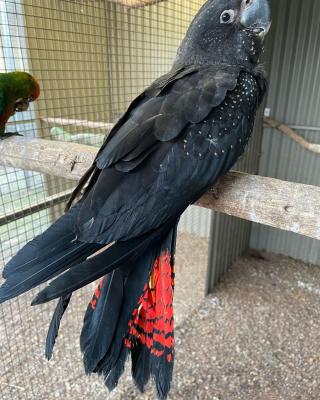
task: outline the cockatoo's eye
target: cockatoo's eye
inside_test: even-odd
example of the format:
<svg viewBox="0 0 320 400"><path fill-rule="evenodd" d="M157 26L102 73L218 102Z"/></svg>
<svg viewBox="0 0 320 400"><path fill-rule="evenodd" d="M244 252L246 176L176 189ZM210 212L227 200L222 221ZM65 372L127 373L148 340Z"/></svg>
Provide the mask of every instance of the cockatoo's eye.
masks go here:
<svg viewBox="0 0 320 400"><path fill-rule="evenodd" d="M223 11L220 17L220 23L223 24L229 24L233 23L235 19L235 15L236 15L234 10L230 9L231 10L227 10Z"/></svg>

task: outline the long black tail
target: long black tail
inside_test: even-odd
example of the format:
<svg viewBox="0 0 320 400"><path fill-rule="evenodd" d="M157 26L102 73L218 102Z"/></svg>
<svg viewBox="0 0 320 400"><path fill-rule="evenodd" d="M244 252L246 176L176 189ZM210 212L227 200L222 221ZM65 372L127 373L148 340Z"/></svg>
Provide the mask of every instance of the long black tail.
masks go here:
<svg viewBox="0 0 320 400"><path fill-rule="evenodd" d="M153 246L166 235L174 224L174 218L166 221L163 225L138 237L125 241L119 241L115 243L110 247L94 256L78 264L72 263L69 269L50 282L50 284L36 296L32 303L34 305L45 303L59 297L68 295L118 268L128 265L133 265L149 248Z"/></svg>
<svg viewBox="0 0 320 400"><path fill-rule="evenodd" d="M116 270L104 276L100 282L89 305L84 319L84 323L80 341L83 354L85 369L88 374L94 372L103 376L107 386L111 390L116 386L123 371L126 359L131 352L132 360L132 373L135 383L142 392L151 375L154 377L159 398L164 399L169 391L172 377L174 354L173 310L172 306L173 294L173 260L175 247L176 225L172 229L156 242L133 263L125 264Z"/></svg>

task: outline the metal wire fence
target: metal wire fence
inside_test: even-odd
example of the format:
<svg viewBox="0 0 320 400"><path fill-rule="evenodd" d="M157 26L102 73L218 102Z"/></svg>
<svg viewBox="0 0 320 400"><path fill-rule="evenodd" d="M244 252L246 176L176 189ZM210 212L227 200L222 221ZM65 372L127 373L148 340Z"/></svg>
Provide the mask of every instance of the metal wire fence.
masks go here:
<svg viewBox="0 0 320 400"><path fill-rule="evenodd" d="M38 78L42 90L40 99L34 103L29 111L15 116L7 127L11 131L17 131L26 136L81 143L100 147L109 126L119 118L132 98L154 79L169 70L177 48L193 16L202 4L203 0L172 0L162 1L150 6L132 9L108 0L0 0L0 72L15 70L27 70ZM0 307L0 385L1 399L57 399L63 396L66 400L75 399L99 398L99 393L105 393L102 383L85 377L82 368L78 339L83 313L91 293L91 288L79 292L75 298L61 329L62 335L58 344L54 360L50 364L44 361L43 352L44 342L53 307L49 304L37 309L29 307L33 292ZM62 213L67 193L76 183L67 180L32 172L0 167L0 271L8 259L29 240L41 232ZM204 237L208 236L211 213L194 208L183 217L180 229ZM190 240L184 235L183 240Z"/></svg>

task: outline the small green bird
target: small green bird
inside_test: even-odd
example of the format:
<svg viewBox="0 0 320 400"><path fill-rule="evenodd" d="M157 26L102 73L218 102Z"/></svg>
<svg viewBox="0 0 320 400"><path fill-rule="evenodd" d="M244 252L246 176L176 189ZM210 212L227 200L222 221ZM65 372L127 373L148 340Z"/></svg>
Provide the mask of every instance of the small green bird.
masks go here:
<svg viewBox="0 0 320 400"><path fill-rule="evenodd" d="M27 111L29 103L36 100L40 94L40 86L36 79L29 73L21 71L14 71L16 72L4 73L0 73L0 140L13 135L17 135L17 133L5 133L6 124L9 118L17 112Z"/></svg>

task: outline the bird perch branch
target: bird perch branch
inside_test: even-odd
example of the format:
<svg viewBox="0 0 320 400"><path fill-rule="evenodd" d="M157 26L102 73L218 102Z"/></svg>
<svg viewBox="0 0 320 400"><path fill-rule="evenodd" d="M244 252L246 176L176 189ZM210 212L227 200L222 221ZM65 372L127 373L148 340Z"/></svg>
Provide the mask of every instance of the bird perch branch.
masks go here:
<svg viewBox="0 0 320 400"><path fill-rule="evenodd" d="M4 140L0 140L0 165L12 167L25 170L35 171L47 174L70 179L79 179L94 160L97 151L96 147L66 142L45 140L43 139L32 139L20 137L13 137Z"/></svg>
<svg viewBox="0 0 320 400"><path fill-rule="evenodd" d="M297 143L304 148L310 151L315 153L320 154L320 144L314 144L307 141L301 136L288 126L284 124L270 118L265 117L264 122L271 127L278 130L286 135Z"/></svg>
<svg viewBox="0 0 320 400"><path fill-rule="evenodd" d="M320 187L288 182L266 177L250 175L236 172L231 172L222 179L219 188L219 199L215 199L210 191L198 201L197 205L248 220L304 235L320 240ZM0 165L35 171L75 180L79 179L89 167L94 159L97 149L93 147L71 143L14 137L0 141Z"/></svg>
<svg viewBox="0 0 320 400"><path fill-rule="evenodd" d="M160 2L164 1L166 0L108 0L110 2L120 4L128 8L135 8L147 6ZM105 1L107 0L79 0L77 1L81 1L85 3L87 2L87 3L95 1Z"/></svg>
<svg viewBox="0 0 320 400"><path fill-rule="evenodd" d="M90 121L86 120L72 119L61 118L45 117L40 117L40 120L41 124L51 126L65 126L89 129L94 129L103 130L103 133L106 134L110 133L110 132L114 126L114 123L98 122Z"/></svg>
<svg viewBox="0 0 320 400"><path fill-rule="evenodd" d="M163 1L165 0L108 0L110 1L121 4L129 8L134 8L146 6Z"/></svg>

